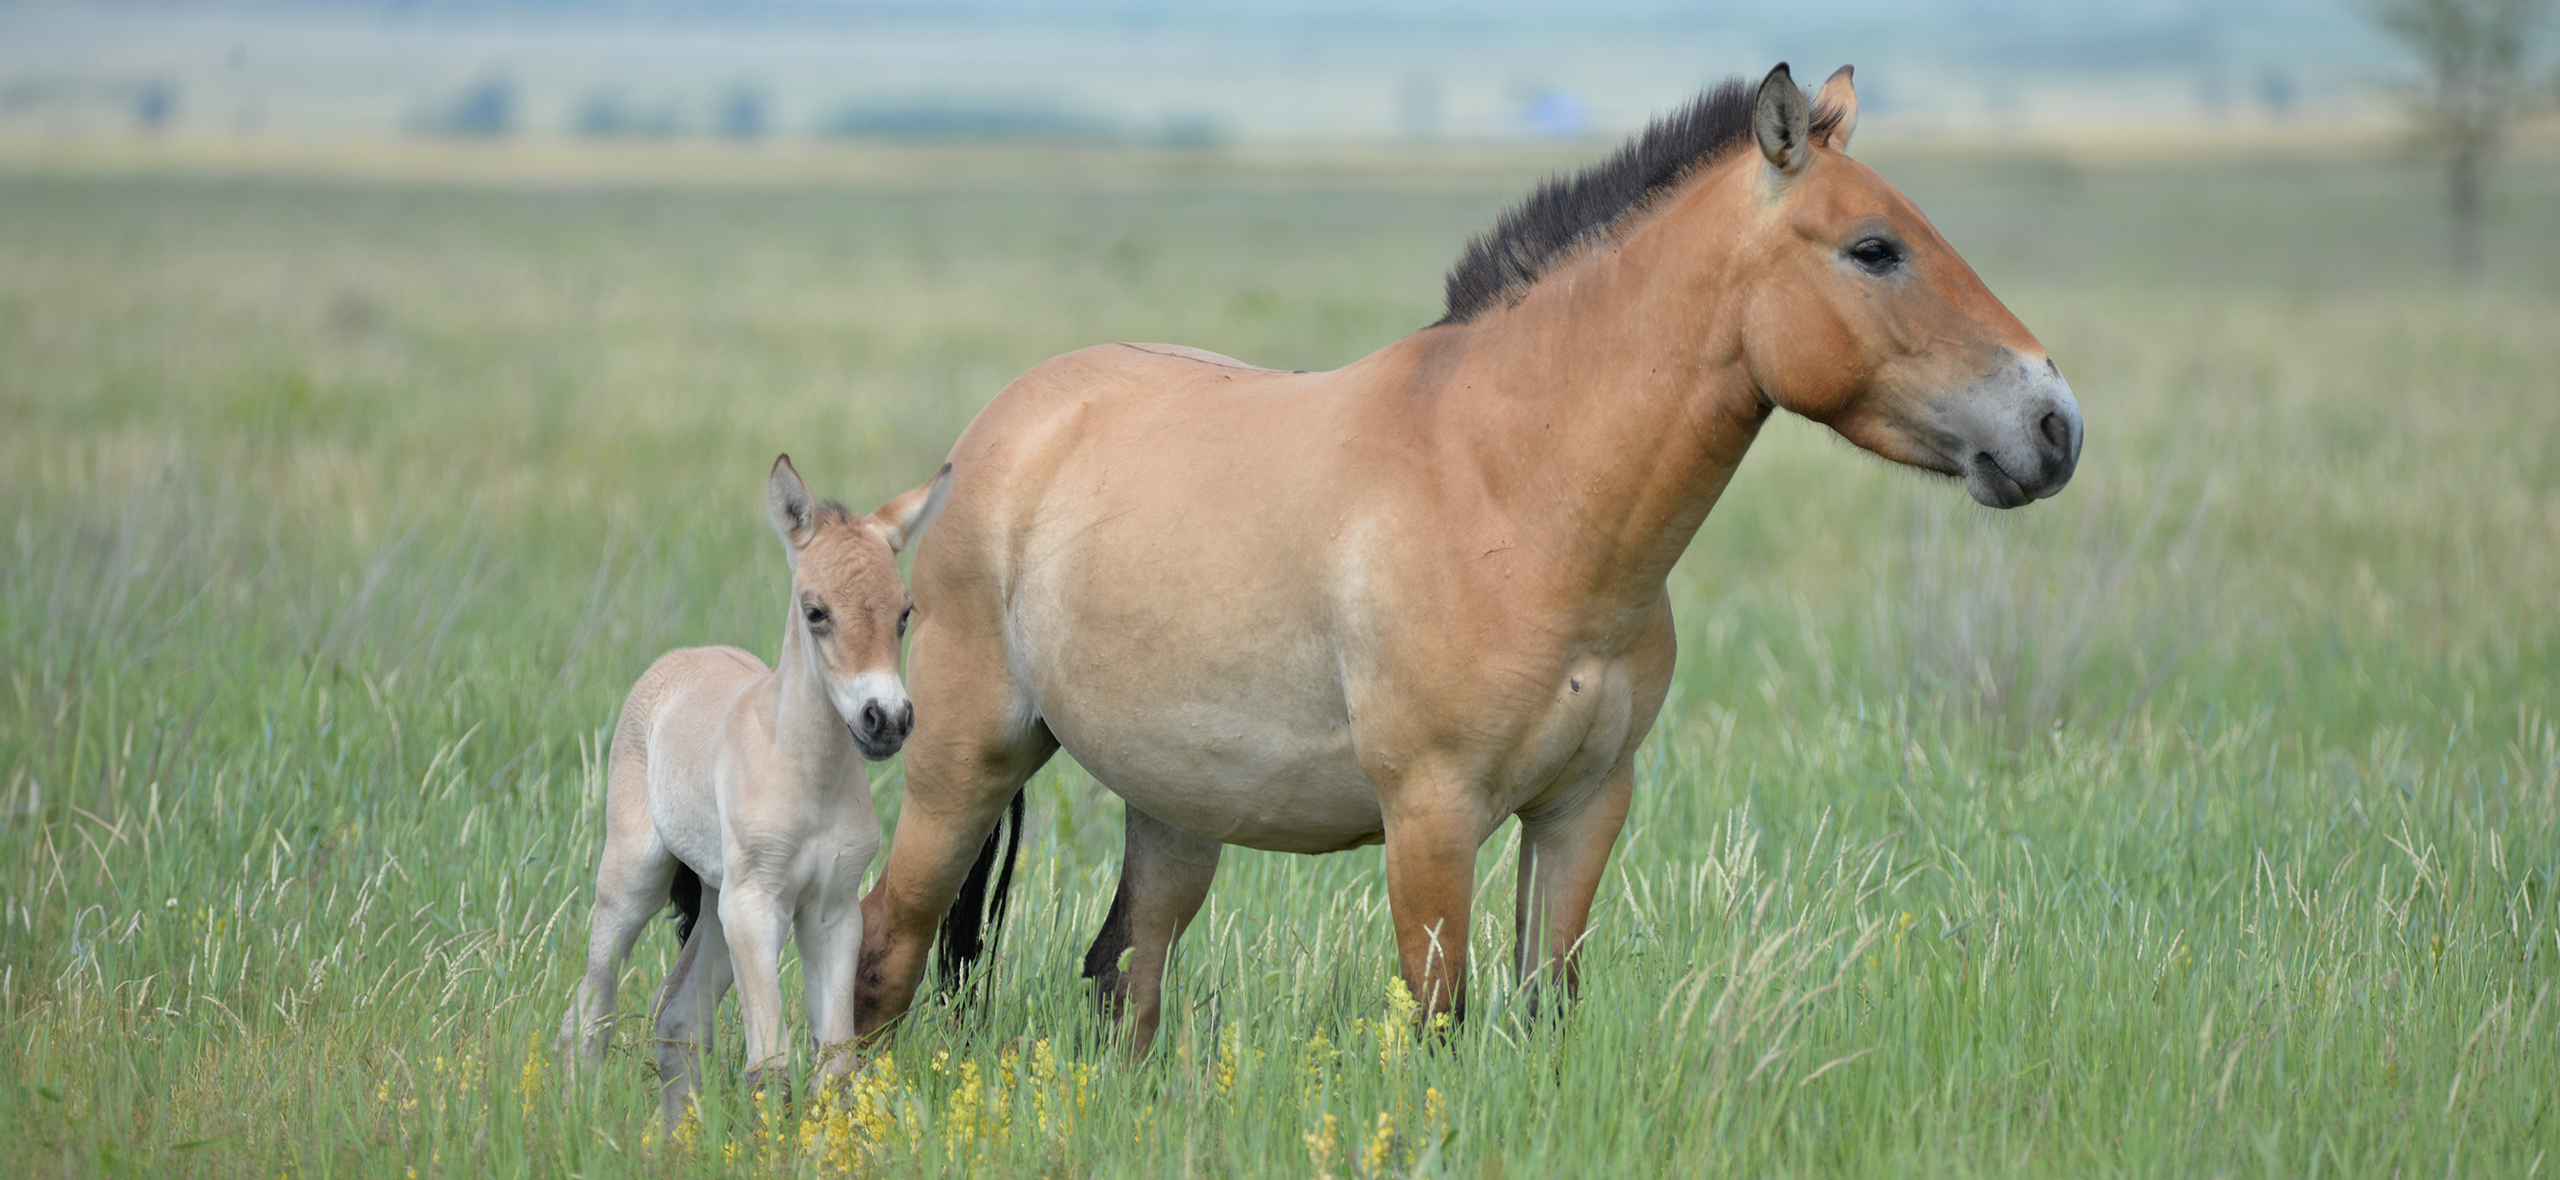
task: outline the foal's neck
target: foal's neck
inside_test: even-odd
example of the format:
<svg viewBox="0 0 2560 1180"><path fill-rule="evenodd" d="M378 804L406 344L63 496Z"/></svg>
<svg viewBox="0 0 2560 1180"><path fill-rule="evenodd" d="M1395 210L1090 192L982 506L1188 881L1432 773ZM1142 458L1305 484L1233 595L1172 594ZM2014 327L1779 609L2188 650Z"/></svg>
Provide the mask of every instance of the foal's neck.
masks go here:
<svg viewBox="0 0 2560 1180"><path fill-rule="evenodd" d="M774 739L778 750L794 763L828 770L855 756L849 730L831 698L824 677L807 650L810 641L797 618L795 606L793 617L787 619L782 645L772 674L775 693Z"/></svg>
<svg viewBox="0 0 2560 1180"><path fill-rule="evenodd" d="M1541 277L1517 302L1464 324L1431 328L1403 342L1429 354L1454 355L1436 386L1435 433L1470 453L1510 517L1536 532L1575 596L1640 612L1658 599L1662 584L1727 484L1772 408L1750 376L1741 350L1745 260L1738 251L1748 212L1713 207L1734 204L1729 164L1666 196L1662 213ZM1732 225L1732 232L1698 233L1701 224Z"/></svg>

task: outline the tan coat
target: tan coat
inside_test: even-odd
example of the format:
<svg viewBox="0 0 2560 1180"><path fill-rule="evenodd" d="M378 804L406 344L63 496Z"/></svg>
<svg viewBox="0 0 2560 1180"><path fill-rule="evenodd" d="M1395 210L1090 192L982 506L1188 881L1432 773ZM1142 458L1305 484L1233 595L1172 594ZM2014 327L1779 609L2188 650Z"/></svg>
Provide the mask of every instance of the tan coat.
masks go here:
<svg viewBox="0 0 2560 1180"><path fill-rule="evenodd" d="M857 1022L867 1034L907 1007L927 945L999 810L1060 745L1129 804L1129 851L1120 896L1086 966L1111 1004L1129 1003L1135 1047L1152 1034L1163 956L1202 901L1222 844L1315 853L1382 841L1402 973L1427 1014L1461 1007L1476 849L1508 817L1522 821L1520 971L1572 977L1572 952L1631 797L1633 756L1663 701L1676 650L1664 581L1773 409L1802 413L1884 457L1962 477L1978 499L2005 507L2059 491L2077 459L2079 410L2041 348L1899 193L1841 151L1855 112L1845 70L1824 91L1832 132L1810 142L1805 101L1781 68L1760 90L1756 137L1486 314L1422 330L1336 372L1276 373L1192 349L1124 343L1070 353L1025 372L984 410L955 445L951 507L914 566L919 616L909 675L923 718L908 752L905 811L871 914Z"/></svg>

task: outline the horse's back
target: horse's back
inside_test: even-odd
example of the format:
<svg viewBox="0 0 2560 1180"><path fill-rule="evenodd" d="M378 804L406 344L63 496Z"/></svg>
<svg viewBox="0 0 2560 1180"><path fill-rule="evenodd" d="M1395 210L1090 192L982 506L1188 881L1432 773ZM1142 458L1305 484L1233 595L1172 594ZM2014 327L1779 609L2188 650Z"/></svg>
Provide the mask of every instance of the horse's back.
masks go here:
<svg viewBox="0 0 2560 1180"><path fill-rule="evenodd" d="M1308 483L1307 454L1323 449L1315 440L1336 430L1346 401L1340 373L1305 373L1258 368L1207 350L1165 344L1111 344L1064 353L1026 371L991 400L954 445L954 488L938 529L974 517L969 533L1052 528L1059 500L1115 505L1129 497L1213 497L1274 488L1268 474L1282 472L1298 485Z"/></svg>

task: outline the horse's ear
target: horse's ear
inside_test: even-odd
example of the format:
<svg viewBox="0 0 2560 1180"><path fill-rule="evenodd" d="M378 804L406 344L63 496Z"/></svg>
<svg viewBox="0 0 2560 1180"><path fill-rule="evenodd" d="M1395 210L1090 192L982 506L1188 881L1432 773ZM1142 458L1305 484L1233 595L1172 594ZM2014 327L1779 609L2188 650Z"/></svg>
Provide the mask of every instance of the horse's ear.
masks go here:
<svg viewBox="0 0 2560 1180"><path fill-rule="evenodd" d="M1810 136L1813 142L1834 151L1845 152L1856 125L1858 116L1858 102L1853 83L1853 66L1844 64L1828 78L1817 96L1810 122Z"/></svg>
<svg viewBox="0 0 2560 1180"><path fill-rule="evenodd" d="M1756 141L1765 159L1781 175L1791 177L1800 172L1810 158L1809 133L1809 111L1803 94L1793 81L1787 64L1782 62L1767 75L1758 90L1753 128Z"/></svg>
<svg viewBox="0 0 2560 1180"><path fill-rule="evenodd" d="M917 541L938 515L946 502L952 482L952 465L946 462L931 482L903 493L884 504L872 514L873 521L880 528L893 553L902 551Z"/></svg>
<svg viewBox="0 0 2560 1180"><path fill-rule="evenodd" d="M777 457L768 480L766 495L771 523L791 551L795 553L806 546L813 537L816 505L786 453Z"/></svg>

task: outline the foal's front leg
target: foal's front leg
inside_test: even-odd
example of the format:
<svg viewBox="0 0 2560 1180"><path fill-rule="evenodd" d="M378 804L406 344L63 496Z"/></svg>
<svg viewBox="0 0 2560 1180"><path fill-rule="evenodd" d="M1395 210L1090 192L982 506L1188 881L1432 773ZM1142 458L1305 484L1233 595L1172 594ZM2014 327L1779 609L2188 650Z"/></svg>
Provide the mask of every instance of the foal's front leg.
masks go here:
<svg viewBox="0 0 2560 1180"><path fill-rule="evenodd" d="M746 1085L751 1089L778 1083L787 1101L790 1091L787 1048L782 1035L782 1003L779 988L779 958L792 916L778 883L732 875L720 896L720 914L741 1003L746 1047Z"/></svg>
<svg viewBox="0 0 2560 1180"><path fill-rule="evenodd" d="M803 909L794 919L794 934L800 950L811 1038L820 1059L819 1081L849 1073L855 1065L855 980L863 939L863 918L857 890L846 885L842 897L829 896ZM867 868L869 856L862 857L860 865ZM852 876L859 882L859 867Z"/></svg>

